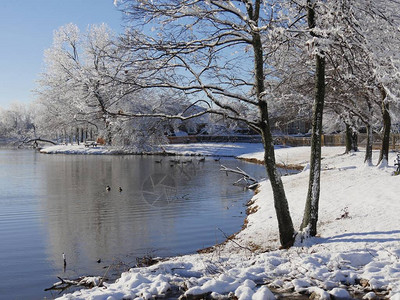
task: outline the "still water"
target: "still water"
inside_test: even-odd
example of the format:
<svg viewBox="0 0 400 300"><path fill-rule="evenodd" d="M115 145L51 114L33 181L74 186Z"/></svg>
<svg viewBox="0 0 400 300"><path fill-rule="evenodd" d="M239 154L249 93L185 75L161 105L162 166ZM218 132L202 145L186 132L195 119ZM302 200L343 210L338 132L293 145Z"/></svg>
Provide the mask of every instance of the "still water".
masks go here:
<svg viewBox="0 0 400 300"><path fill-rule="evenodd" d="M210 158L200 163L193 157L182 158L193 162L170 163L170 157L48 155L26 150L0 150L0 299L52 299L59 296L58 292L43 291L58 280L57 276L64 278L74 278L84 275L103 275L108 266L112 265L107 276L114 277L136 263L136 258L146 255L157 256L169 256L193 253L197 250L224 241L224 234L230 235L240 229L245 215L245 204L253 193L232 185L239 177L219 171L220 164L235 168L239 167L257 178L265 177L264 167L227 158L217 162ZM66 254L67 265L64 271L62 253ZM111 190L107 191L105 186L110 186Z"/></svg>

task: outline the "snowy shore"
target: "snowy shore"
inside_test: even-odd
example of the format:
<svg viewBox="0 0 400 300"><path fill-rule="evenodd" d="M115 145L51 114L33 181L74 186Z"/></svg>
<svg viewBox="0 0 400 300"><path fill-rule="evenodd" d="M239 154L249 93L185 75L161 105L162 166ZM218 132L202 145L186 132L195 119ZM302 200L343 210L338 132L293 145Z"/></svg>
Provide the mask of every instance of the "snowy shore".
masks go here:
<svg viewBox="0 0 400 300"><path fill-rule="evenodd" d="M77 145L78 144L59 145L49 146L40 150L41 153L48 154L76 154L93 155L116 154L137 154L146 153L151 154L155 153L188 156L195 155L212 156L235 157L243 154L254 153L262 151L263 147L261 143L194 143L190 144L173 144L163 145L155 149L151 149L147 152L139 152L132 148L112 147L98 145L94 147L87 147L83 144Z"/></svg>
<svg viewBox="0 0 400 300"><path fill-rule="evenodd" d="M125 273L114 283L105 283L105 287L97 287L90 290L82 290L61 297L61 299L149 299L156 295L164 295L169 289L178 287L187 295L211 294L213 298L220 299L235 296L239 299L274 299L279 294L291 294L287 299L298 293L314 294L321 299L331 299L331 295L339 299L348 299L357 293L366 299L400 299L400 176L392 176L395 153L391 153L389 167L383 168L364 166L363 161L364 151L343 155L344 147L324 147L319 226L319 236L305 241L302 245L299 241L290 250L279 250L277 224L269 182L262 182L258 192L253 198L249 209L252 213L248 216L246 228L225 244L216 246L212 252L172 258L146 268L135 268ZM308 174L306 170L296 175L283 177L292 216L296 229L300 226L307 190ZM309 153L309 147L276 149L277 163L307 165ZM237 152L242 158L262 160L263 155L260 149L253 149ZM211 155L222 155L222 145L213 145L220 153ZM207 151L198 149L199 153L205 155ZM374 151L374 163L379 153Z"/></svg>

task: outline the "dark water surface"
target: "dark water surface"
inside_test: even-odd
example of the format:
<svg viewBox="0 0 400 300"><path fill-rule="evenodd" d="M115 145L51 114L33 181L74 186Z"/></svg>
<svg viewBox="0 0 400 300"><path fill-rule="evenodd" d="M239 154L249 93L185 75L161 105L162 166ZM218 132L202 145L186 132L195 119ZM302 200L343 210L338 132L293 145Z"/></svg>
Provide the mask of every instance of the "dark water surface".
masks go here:
<svg viewBox="0 0 400 300"><path fill-rule="evenodd" d="M159 256L169 256L192 253L201 248L210 246L224 240L223 232L229 235L240 229L245 215L245 204L251 197L253 193L232 185L239 177L231 174L227 176L218 170L221 164L234 168L238 166L257 178L265 177L264 167L227 158L217 162L210 158L200 163L193 157L180 158L182 162L175 164L169 162L172 158L164 157L162 163L156 163L161 157L122 156L46 155L24 150L0 150L0 299L54 299L59 293L43 291L58 280L57 276L64 278L73 278L83 275L104 275L107 266L113 265L108 274L112 277L136 263L136 258L146 255ZM63 270L62 252L67 256L67 268ZM107 185L111 187L110 191L105 190ZM192 158L192 162L181 163ZM121 185L122 191L117 190Z"/></svg>

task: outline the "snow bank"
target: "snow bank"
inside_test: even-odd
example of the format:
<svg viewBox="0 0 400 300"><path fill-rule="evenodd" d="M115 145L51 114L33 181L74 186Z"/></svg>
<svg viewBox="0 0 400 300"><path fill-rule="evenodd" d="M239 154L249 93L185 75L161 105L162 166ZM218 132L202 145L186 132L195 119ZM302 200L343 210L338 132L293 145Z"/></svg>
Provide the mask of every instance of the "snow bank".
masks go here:
<svg viewBox="0 0 400 300"><path fill-rule="evenodd" d="M149 299L153 296L166 293L173 286L181 288L187 294L202 294L212 292L212 296L216 298L222 295L234 295L239 299L274 299L273 293L313 293L321 299L329 299L330 295L341 298L362 290L368 300L383 290L390 299L400 299L400 200L399 196L400 176L391 176L394 168L390 166L384 168L368 167L363 164L363 152L343 155L343 148L324 148L324 154L320 205L319 236L306 240L303 244L298 242L288 250L278 250L277 221L275 215L271 189L268 182L263 182L250 208L255 213L249 214L246 228L236 235L235 239L221 246L216 246L212 253L190 255L166 260L150 267L132 269L114 283L106 284L106 288L98 288L78 291L72 294L62 296L61 299ZM293 221L296 227L300 226L307 191L309 170L295 175L283 177ZM277 149L277 157L286 157L288 164L301 162L306 164L309 151L306 147ZM246 157L255 157L259 154L250 154ZM390 162L395 157L393 153Z"/></svg>
<svg viewBox="0 0 400 300"><path fill-rule="evenodd" d="M301 147L297 147L277 148L280 150L275 152L276 163L283 166L288 165L296 165L305 167L308 163L310 158L310 147L303 146ZM238 158L243 159L256 160L261 163L264 161L264 152L262 149L256 152L250 152L239 155L238 154ZM344 153L345 149L344 147L322 147L322 155L323 157L335 155L339 153Z"/></svg>
<svg viewBox="0 0 400 300"><path fill-rule="evenodd" d="M191 143L189 144L173 144L163 145L149 152L169 153L171 154L187 156L192 155L215 156L232 157L236 157L243 154L251 152L259 152L263 150L263 145L259 143ZM132 148L115 147L105 146L85 147L84 143L80 145L74 144L75 145L68 144L70 145L56 145L43 148L40 152L47 154L129 154L140 153L136 149Z"/></svg>
<svg viewBox="0 0 400 300"><path fill-rule="evenodd" d="M42 153L47 154L93 154L97 155L114 154L126 154L135 153L134 149L127 149L114 147L102 146L100 145L87 147L83 144L78 145L73 143L73 145L69 144L70 145L57 145L45 147L39 151Z"/></svg>
<svg viewBox="0 0 400 300"><path fill-rule="evenodd" d="M248 153L252 152L253 153L263 151L263 145L260 143L193 143L189 144L176 144L164 145L163 148L166 152L173 153L180 155L194 155L215 156L236 157Z"/></svg>

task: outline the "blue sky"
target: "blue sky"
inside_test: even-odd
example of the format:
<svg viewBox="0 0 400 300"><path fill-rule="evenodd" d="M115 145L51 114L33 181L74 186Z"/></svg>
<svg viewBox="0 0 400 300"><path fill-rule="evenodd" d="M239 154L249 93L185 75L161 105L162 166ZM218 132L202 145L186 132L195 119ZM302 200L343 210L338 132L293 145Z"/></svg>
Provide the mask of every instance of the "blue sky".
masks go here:
<svg viewBox="0 0 400 300"><path fill-rule="evenodd" d="M43 51L51 46L54 30L68 23L76 23L83 32L88 25L106 23L115 31L122 31L123 22L122 15L113 4L113 0L0 0L0 107L7 108L10 103L17 101L27 103L35 99L32 91L36 86L35 82L43 68Z"/></svg>

